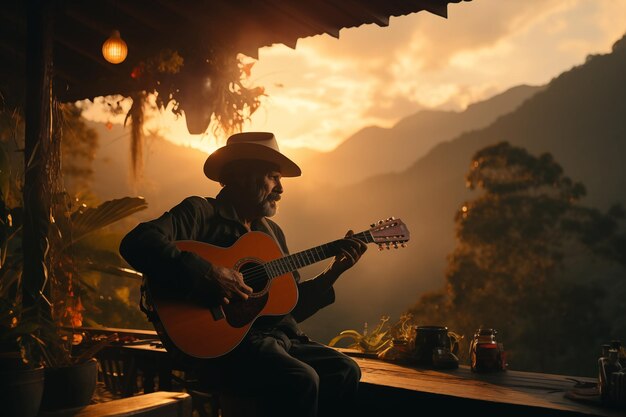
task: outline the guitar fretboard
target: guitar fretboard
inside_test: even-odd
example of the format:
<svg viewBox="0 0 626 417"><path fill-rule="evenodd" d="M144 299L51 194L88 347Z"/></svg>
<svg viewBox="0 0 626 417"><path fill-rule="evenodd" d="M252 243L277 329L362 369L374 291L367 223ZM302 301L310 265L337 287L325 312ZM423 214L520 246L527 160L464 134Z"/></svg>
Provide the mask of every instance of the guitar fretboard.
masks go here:
<svg viewBox="0 0 626 417"><path fill-rule="evenodd" d="M321 261L337 255L339 252L339 244L340 240L336 240L316 247L299 252L274 260L262 264L269 278L273 278L282 275L286 273L295 271L304 267ZM374 239L369 231L363 231L352 236L367 243L373 243Z"/></svg>

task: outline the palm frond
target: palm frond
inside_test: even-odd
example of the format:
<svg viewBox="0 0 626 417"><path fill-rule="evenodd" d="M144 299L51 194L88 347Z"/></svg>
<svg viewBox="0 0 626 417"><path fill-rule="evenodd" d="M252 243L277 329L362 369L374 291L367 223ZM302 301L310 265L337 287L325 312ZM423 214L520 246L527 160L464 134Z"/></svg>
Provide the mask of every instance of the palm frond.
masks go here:
<svg viewBox="0 0 626 417"><path fill-rule="evenodd" d="M102 228L130 215L147 208L147 204L144 198L140 197L123 197L123 198L106 201L99 206L94 208L88 208L83 210L79 210L71 214L72 229L71 244L92 232Z"/></svg>

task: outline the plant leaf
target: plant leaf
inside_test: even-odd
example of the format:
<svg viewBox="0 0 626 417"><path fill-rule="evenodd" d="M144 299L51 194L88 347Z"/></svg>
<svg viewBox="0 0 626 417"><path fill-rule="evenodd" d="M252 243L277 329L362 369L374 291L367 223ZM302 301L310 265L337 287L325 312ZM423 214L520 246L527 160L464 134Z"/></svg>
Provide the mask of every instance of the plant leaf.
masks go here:
<svg viewBox="0 0 626 417"><path fill-rule="evenodd" d="M71 217L72 225L72 229L71 244L90 233L113 223L136 212L146 209L147 205L144 198L140 197L123 197L123 198L106 201L99 206L94 208L89 208L72 213Z"/></svg>
<svg viewBox="0 0 626 417"><path fill-rule="evenodd" d="M354 335L356 334L350 333L345 333L346 331L345 331L340 334L340 335L336 336L332 339L331 340L328 345L330 346L334 346L338 342L343 339L347 338L351 338L352 339L356 342L358 342L363 337L357 332L351 331L347 331L348 332L353 332L357 334L357 336Z"/></svg>

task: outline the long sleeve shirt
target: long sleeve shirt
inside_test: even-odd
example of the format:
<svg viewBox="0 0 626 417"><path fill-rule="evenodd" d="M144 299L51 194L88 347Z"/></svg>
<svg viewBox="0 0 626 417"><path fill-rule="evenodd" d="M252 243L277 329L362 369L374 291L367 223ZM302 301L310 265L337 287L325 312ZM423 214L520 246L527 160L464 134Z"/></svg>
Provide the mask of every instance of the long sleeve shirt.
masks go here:
<svg viewBox="0 0 626 417"><path fill-rule="evenodd" d="M209 272L211 268L210 262L193 253L179 250L174 242L181 240L193 240L207 243L222 247L229 247L248 231L239 218L232 204L228 201L227 194L222 190L215 199L195 196L187 198L157 219L141 223L128 233L121 242L120 253L131 266L159 284L183 292L192 292L201 289L210 291L213 287L215 301L219 299L216 286L211 287ZM335 296L333 286L320 279L300 280L300 276L295 270L294 277L297 283L299 296L295 308L285 316L277 318L262 317L258 319L253 327L271 326L282 329L291 336L305 336L296 324L309 317L322 308L334 302ZM255 221L251 225L251 230L263 232L275 239L284 253L289 254L284 233L276 223L268 219Z"/></svg>

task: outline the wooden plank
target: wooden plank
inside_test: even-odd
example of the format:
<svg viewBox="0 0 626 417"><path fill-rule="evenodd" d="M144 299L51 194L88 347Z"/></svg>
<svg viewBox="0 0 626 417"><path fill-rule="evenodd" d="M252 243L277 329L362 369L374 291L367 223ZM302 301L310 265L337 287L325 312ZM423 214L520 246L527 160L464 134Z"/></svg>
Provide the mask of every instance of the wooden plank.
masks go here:
<svg viewBox="0 0 626 417"><path fill-rule="evenodd" d="M40 413L39 417L149 417L192 417L192 400L189 394L178 392L172 392L161 391L153 393L115 400L86 406L87 407Z"/></svg>
<svg viewBox="0 0 626 417"><path fill-rule="evenodd" d="M76 328L66 327L66 329L77 332L83 332L96 335L98 334L105 335L116 333L121 336L134 336L138 338L145 338L158 339L157 331L151 330L132 329L124 328L100 327L86 327L84 326Z"/></svg>
<svg viewBox="0 0 626 417"><path fill-rule="evenodd" d="M472 373L466 365L453 370L441 370L425 369L373 359L354 357L362 371L362 383L436 395L486 402L572 412L585 415L608 416L625 416L624 412L577 402L567 398L563 395L574 387L575 381L586 382L596 381L590 378L572 378L565 376L515 371L487 374Z"/></svg>

